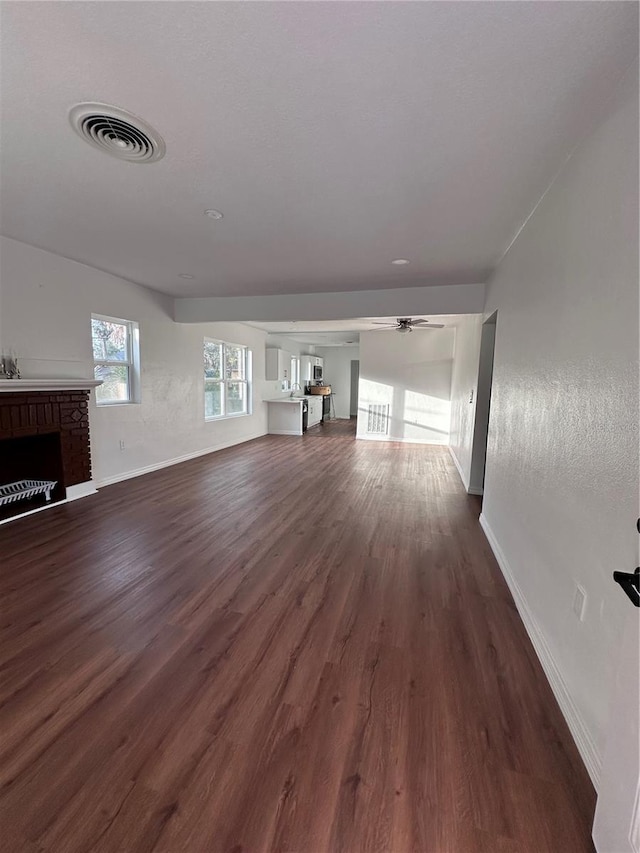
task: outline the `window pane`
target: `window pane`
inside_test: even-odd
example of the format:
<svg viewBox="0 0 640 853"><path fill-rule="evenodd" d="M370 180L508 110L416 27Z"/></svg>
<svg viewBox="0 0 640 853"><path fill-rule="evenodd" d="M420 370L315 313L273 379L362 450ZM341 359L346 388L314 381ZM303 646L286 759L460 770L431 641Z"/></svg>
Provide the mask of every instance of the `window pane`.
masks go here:
<svg viewBox="0 0 640 853"><path fill-rule="evenodd" d="M127 325L104 320L91 319L93 354L95 360L111 360L128 361Z"/></svg>
<svg viewBox="0 0 640 853"><path fill-rule="evenodd" d="M222 382L205 379L205 417L213 417L223 415L222 406Z"/></svg>
<svg viewBox="0 0 640 853"><path fill-rule="evenodd" d="M225 348L225 379L230 380L245 380L245 368L244 347L230 345L226 343Z"/></svg>
<svg viewBox="0 0 640 853"><path fill-rule="evenodd" d="M247 388L246 383L240 382L229 382L226 384L227 414L232 414L245 413L247 410Z"/></svg>
<svg viewBox="0 0 640 853"><path fill-rule="evenodd" d="M103 382L103 384L96 387L96 397L97 403L127 402L130 398L129 389L129 367L125 365L96 365L94 371L95 379Z"/></svg>
<svg viewBox="0 0 640 853"><path fill-rule="evenodd" d="M204 341L204 356L205 378L210 379L222 379L222 345L214 342Z"/></svg>

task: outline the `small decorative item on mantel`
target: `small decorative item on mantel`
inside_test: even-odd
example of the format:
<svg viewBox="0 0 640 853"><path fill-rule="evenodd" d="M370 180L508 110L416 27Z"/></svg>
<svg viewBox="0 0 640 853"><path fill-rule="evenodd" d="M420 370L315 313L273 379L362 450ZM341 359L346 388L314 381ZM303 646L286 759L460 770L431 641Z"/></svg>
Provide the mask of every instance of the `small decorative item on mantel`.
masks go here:
<svg viewBox="0 0 640 853"><path fill-rule="evenodd" d="M20 379L21 377L16 354L11 350L8 355L2 354L0 357L0 378L11 379Z"/></svg>

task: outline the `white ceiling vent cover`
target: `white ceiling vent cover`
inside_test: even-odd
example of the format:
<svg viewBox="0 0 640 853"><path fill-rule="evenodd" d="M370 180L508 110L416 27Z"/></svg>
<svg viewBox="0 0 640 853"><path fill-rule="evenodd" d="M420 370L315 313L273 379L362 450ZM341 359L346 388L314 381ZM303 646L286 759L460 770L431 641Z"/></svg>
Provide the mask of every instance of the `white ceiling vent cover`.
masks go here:
<svg viewBox="0 0 640 853"><path fill-rule="evenodd" d="M72 108L69 114L71 125L78 135L94 147L121 160L139 163L151 163L159 160L165 155L165 144L161 136L149 125L138 117L120 108L100 103L81 103Z"/></svg>

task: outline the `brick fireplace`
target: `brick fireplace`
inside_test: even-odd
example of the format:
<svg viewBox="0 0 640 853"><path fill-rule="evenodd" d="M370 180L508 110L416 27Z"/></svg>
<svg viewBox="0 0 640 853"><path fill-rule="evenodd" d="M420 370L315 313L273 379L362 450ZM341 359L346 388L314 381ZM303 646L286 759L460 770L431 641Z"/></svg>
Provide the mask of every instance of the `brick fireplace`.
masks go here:
<svg viewBox="0 0 640 853"><path fill-rule="evenodd" d="M91 463L88 404L90 390L96 383L92 381L8 380L0 382L0 486L22 479L51 479L58 483L51 496L51 502L77 497L94 491L91 481ZM46 502L43 496L0 507L0 520L38 508Z"/></svg>

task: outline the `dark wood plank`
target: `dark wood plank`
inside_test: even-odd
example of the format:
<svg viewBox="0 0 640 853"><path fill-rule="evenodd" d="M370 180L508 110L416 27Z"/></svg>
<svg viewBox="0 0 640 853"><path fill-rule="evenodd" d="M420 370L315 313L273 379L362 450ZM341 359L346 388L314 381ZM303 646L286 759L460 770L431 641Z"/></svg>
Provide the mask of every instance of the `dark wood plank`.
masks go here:
<svg viewBox="0 0 640 853"><path fill-rule="evenodd" d="M0 803L3 837L14 851L164 853L219 851L495 853L588 852L595 794L478 523L478 502L465 494L445 448L353 441L354 423L333 421L301 438L268 437L100 490L100 494L0 527L2 622L0 629Z"/></svg>

